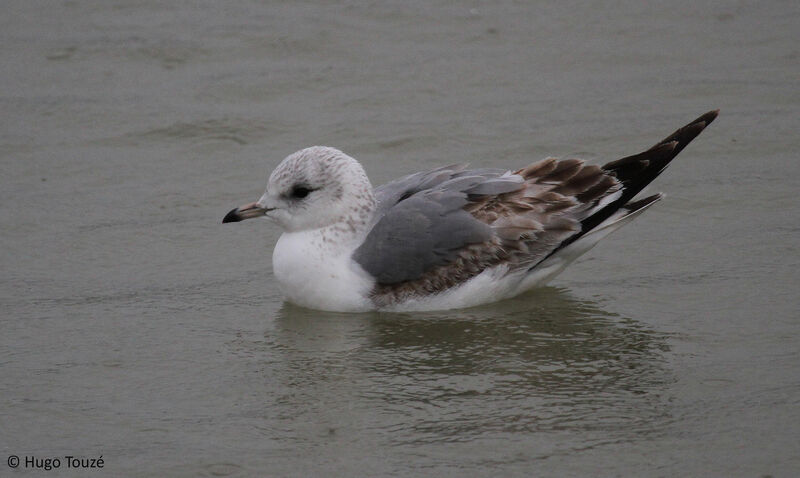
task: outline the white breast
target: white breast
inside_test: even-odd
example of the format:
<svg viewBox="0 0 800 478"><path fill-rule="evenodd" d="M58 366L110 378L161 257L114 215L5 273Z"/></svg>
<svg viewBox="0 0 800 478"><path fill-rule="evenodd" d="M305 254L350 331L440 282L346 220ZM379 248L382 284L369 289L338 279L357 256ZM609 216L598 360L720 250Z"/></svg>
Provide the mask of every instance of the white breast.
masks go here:
<svg viewBox="0 0 800 478"><path fill-rule="evenodd" d="M273 269L283 294L294 303L311 308L338 311L365 311L373 308L368 296L373 284L372 279L356 264L350 258L353 250L329 240L324 240L320 230L307 231L285 233L279 238L273 253Z"/></svg>

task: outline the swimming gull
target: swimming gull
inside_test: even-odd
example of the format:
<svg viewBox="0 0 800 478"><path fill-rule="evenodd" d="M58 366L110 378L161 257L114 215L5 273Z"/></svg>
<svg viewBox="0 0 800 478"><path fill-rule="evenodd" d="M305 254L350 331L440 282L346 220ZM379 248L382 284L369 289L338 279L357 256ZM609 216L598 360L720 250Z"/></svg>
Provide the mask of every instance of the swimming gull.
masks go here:
<svg viewBox="0 0 800 478"><path fill-rule="evenodd" d="M284 229L273 251L273 269L280 288L290 301L310 308L338 311L395 310L428 310L467 307L509 298L547 282L595 244L663 197L660 193L634 201L634 197L666 168L669 162L717 116L718 110L706 113L646 151L598 166L576 159L545 159L513 172L499 169L468 169L464 166L447 166L406 176L374 189L360 163L335 148L316 146L304 149L285 158L269 177L266 191L259 200L228 212L222 223L266 216Z"/></svg>

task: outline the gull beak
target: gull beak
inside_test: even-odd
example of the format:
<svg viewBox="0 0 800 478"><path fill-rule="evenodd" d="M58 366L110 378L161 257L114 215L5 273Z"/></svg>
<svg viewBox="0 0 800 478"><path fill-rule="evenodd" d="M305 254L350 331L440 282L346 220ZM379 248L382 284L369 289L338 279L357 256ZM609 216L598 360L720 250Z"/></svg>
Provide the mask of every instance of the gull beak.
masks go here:
<svg viewBox="0 0 800 478"><path fill-rule="evenodd" d="M234 209L232 210L223 218L222 223L237 222L252 218L264 216L269 211L274 208L264 208L259 206L257 202L253 202Z"/></svg>

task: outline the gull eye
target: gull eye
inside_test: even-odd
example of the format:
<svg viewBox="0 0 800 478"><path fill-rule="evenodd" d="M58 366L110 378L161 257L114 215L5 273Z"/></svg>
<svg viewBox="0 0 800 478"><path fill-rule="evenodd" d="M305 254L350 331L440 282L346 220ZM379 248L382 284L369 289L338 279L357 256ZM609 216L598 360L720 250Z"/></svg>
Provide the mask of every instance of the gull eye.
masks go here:
<svg viewBox="0 0 800 478"><path fill-rule="evenodd" d="M291 197L301 199L301 198L305 198L311 191L312 190L307 187L303 186L295 186L291 192Z"/></svg>

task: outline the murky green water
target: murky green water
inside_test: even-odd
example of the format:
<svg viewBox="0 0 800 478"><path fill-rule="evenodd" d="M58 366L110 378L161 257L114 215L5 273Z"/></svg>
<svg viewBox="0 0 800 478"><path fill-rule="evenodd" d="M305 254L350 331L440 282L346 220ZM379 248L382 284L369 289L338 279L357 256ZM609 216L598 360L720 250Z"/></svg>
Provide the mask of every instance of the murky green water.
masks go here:
<svg viewBox="0 0 800 478"><path fill-rule="evenodd" d="M318 5L312 2L8 2L0 4L0 307L0 458L22 457L16 475L86 475L85 470L25 470L25 457L104 456L103 476L787 476L800 474L800 298L798 131L800 127L800 10L794 2L647 5L632 1L606 5L466 2ZM489 167L519 167L548 155L577 154L600 162L637 152L713 107L723 114L651 188L669 197L600 245L548 287L513 300L476 309L420 314L332 314L284 305L271 275L270 253L279 233L264 220L221 226L226 211L261 194L267 174L286 154L315 143L336 146L361 160L375 184L430 166L460 162ZM0 476L12 472L1 460Z"/></svg>

